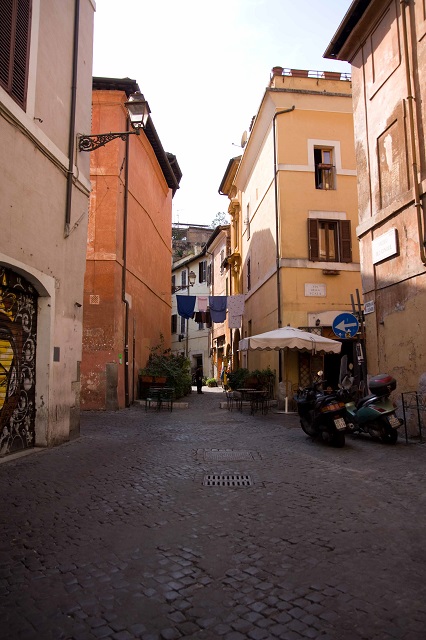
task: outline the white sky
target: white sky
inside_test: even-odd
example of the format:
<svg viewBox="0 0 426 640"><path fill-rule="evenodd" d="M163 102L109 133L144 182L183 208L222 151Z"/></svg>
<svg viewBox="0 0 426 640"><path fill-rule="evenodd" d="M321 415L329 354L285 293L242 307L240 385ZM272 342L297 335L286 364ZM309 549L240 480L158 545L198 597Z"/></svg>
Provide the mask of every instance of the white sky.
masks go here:
<svg viewBox="0 0 426 640"><path fill-rule="evenodd" d="M96 0L93 76L118 78L127 77L136 80L149 103L153 122L165 151L175 154L183 174L179 189L173 199L173 222L209 224L219 211L227 212L228 198L217 193L230 158L240 155L240 139L258 109L273 66L318 70L337 70L350 73L350 64L328 60L321 57L350 5L352 0L215 0L211 3L203 0Z"/></svg>

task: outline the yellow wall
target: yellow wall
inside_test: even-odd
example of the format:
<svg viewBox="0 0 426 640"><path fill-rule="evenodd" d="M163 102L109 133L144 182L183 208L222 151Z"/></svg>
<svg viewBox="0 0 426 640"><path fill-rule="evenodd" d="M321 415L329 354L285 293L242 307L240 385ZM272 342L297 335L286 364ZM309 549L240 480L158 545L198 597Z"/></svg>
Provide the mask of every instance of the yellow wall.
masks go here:
<svg viewBox="0 0 426 640"><path fill-rule="evenodd" d="M295 106L294 110L276 116L277 182L279 222L279 247L281 314L282 325L308 327L308 314L314 313L352 311L350 294L361 288L358 244L356 235L357 217L357 185L350 81L331 82L309 78L301 80L306 93L288 93L284 84L281 91L266 91L235 179L236 190L240 193L242 226L241 249L242 254L241 291L247 295L242 335L261 333L278 327L276 225L274 175L273 116L278 111ZM308 222L309 218L351 220L352 259L350 263L309 261ZM315 188L314 146L329 146L334 149L335 189L327 191ZM273 352L250 352L243 361L252 369L270 366L275 370L278 365L278 355ZM298 381L298 360L296 354L287 358L283 372L295 385ZM325 296L307 296L305 284L322 286ZM247 290L247 264L250 258L251 290ZM245 223L248 203L250 212L250 238ZM325 275L323 269L337 270L339 275ZM297 78L292 78L292 88L297 87Z"/></svg>

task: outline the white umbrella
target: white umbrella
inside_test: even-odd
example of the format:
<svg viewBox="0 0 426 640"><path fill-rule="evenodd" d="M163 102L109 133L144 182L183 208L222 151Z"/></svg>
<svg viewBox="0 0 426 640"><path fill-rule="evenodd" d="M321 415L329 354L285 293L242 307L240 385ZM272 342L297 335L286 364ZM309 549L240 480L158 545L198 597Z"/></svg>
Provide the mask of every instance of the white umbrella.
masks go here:
<svg viewBox="0 0 426 640"><path fill-rule="evenodd" d="M264 333L242 339L239 343L239 351L256 350L275 350L288 349L300 351L307 351L320 354L327 353L340 353L341 349L341 342L295 328L287 326Z"/></svg>

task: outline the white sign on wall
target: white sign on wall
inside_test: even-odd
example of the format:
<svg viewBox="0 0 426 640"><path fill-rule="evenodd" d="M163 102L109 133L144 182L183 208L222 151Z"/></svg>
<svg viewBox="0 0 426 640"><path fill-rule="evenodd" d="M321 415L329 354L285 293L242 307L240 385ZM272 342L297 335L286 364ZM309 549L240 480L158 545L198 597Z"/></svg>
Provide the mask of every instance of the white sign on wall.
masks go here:
<svg viewBox="0 0 426 640"><path fill-rule="evenodd" d="M372 258L373 264L375 264L398 253L397 230L396 228L391 228L386 232L372 240Z"/></svg>
<svg viewBox="0 0 426 640"><path fill-rule="evenodd" d="M365 301L364 304L364 314L366 315L372 313L374 313L375 309L375 305L374 300L369 300L371 301Z"/></svg>
<svg viewBox="0 0 426 640"><path fill-rule="evenodd" d="M326 297L326 286L325 284L317 283L305 283L305 297Z"/></svg>

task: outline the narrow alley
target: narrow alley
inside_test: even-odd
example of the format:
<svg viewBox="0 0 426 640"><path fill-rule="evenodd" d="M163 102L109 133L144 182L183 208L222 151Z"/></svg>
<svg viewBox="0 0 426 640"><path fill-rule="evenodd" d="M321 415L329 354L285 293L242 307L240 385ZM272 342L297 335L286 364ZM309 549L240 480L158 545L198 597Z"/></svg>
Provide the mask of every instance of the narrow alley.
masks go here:
<svg viewBox="0 0 426 640"><path fill-rule="evenodd" d="M116 412L83 412L81 437L65 445L5 461L0 466L2 502L0 533L1 638L10 640L173 639L177 638L243 640L318 638L336 640L424 640L426 633L426 560L424 550L426 519L424 480L426 446L405 443L403 436L394 448L371 440L349 438L343 450L313 442L301 431L296 415L271 412L266 415L226 411L222 389L204 389L204 395L190 394L189 408L146 412L143 405ZM214 476L232 475L231 485L214 484Z"/></svg>

